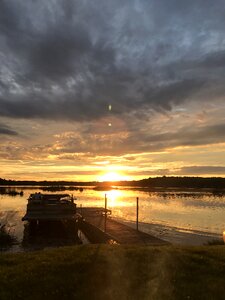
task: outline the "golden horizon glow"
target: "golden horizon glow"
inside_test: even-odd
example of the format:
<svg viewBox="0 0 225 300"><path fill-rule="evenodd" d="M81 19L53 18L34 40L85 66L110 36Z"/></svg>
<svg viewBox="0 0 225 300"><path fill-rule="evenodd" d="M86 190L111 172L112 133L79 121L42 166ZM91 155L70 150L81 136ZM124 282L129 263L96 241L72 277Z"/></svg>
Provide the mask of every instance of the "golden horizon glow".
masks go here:
<svg viewBox="0 0 225 300"><path fill-rule="evenodd" d="M104 182L110 181L110 182L114 181L117 182L115 181L127 180L127 176L125 176L123 175L118 172L108 172L102 175L98 178L99 181Z"/></svg>

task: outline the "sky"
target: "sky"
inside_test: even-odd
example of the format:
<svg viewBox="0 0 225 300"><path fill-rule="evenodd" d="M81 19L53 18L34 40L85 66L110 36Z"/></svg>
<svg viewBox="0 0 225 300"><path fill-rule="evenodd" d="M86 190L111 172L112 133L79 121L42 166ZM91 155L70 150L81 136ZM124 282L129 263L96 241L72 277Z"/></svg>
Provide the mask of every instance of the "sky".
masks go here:
<svg viewBox="0 0 225 300"><path fill-rule="evenodd" d="M154 176L225 176L225 2L221 0L94 0L90 1L66 0L0 0L0 177L8 179L29 180L72 180L76 181L114 179L139 179Z"/></svg>

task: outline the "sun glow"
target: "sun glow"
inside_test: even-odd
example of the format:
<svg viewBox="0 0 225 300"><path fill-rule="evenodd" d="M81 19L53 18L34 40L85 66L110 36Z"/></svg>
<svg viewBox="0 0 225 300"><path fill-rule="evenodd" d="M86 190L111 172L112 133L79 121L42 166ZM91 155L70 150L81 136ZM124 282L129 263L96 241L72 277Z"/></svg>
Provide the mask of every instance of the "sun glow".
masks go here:
<svg viewBox="0 0 225 300"><path fill-rule="evenodd" d="M108 172L110 173L106 173L101 176L100 175L99 181L116 181L127 180L126 177L116 172Z"/></svg>

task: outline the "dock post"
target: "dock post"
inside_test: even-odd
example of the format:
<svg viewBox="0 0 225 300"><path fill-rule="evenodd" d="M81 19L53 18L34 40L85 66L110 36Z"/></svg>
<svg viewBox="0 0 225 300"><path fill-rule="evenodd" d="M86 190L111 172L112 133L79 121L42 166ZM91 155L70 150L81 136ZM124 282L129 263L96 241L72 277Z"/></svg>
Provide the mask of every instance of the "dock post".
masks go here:
<svg viewBox="0 0 225 300"><path fill-rule="evenodd" d="M107 214L107 194L105 194L105 213L104 226L104 232L106 232L106 228Z"/></svg>
<svg viewBox="0 0 225 300"><path fill-rule="evenodd" d="M136 200L137 201L136 204L136 230L139 231L138 224L139 226L138 222L139 224L139 197L137 197Z"/></svg>
<svg viewBox="0 0 225 300"><path fill-rule="evenodd" d="M82 204L80 204L80 213L82 216Z"/></svg>

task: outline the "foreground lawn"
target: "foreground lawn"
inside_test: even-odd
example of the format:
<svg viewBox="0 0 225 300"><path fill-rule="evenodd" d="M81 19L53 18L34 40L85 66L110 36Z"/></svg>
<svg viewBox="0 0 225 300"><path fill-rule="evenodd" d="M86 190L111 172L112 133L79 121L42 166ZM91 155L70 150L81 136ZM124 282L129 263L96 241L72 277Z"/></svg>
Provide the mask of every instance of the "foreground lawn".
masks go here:
<svg viewBox="0 0 225 300"><path fill-rule="evenodd" d="M65 247L56 249L30 253L12 254L0 254L0 299L117 299L213 299L225 299L225 248L221 246L193 247L185 248L168 246L158 247L115 246L105 245L84 245L86 246Z"/></svg>

